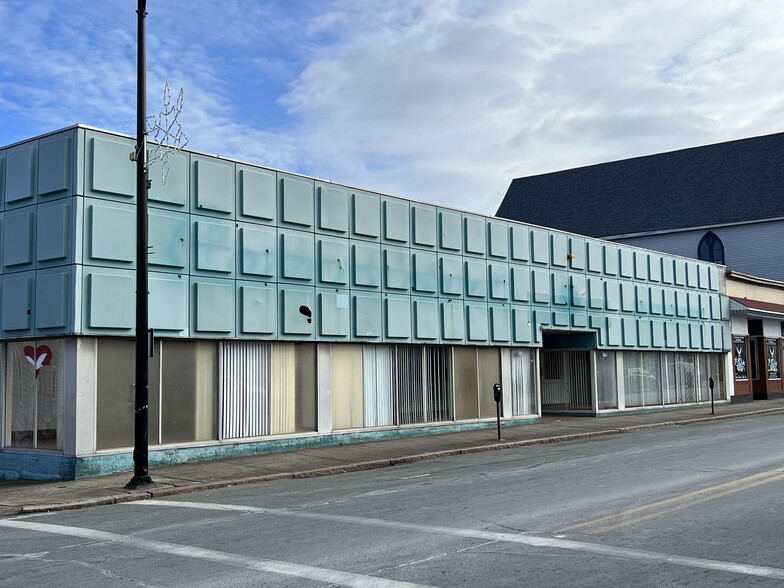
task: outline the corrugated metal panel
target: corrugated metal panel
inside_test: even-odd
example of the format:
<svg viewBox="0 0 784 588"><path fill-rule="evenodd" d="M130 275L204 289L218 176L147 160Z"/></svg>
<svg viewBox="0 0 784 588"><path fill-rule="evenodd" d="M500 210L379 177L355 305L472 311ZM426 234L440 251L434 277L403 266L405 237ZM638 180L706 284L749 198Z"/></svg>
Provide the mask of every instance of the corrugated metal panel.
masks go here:
<svg viewBox="0 0 784 588"><path fill-rule="evenodd" d="M227 341L222 344L221 359L221 439L251 437L269 434L269 425L268 421L271 356L271 344L262 342L248 341Z"/></svg>

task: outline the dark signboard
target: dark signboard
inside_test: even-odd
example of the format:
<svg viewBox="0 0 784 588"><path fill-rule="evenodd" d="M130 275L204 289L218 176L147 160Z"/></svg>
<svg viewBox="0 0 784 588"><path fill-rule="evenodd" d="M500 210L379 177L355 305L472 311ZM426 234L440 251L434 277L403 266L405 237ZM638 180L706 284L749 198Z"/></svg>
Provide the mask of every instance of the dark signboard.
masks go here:
<svg viewBox="0 0 784 588"><path fill-rule="evenodd" d="M746 338L743 336L733 336L733 360L735 379L738 380L748 380L748 370L746 344Z"/></svg>

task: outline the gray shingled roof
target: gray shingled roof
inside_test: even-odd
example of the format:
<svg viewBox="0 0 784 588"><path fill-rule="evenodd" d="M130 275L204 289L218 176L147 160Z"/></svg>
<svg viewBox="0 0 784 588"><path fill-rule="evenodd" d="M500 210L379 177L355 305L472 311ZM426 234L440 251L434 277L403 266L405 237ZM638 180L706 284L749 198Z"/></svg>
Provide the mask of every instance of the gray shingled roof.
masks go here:
<svg viewBox="0 0 784 588"><path fill-rule="evenodd" d="M769 135L612 162L513 180L497 212L497 216L592 236L607 236L657 230L715 225L766 218L784 217L784 132Z"/></svg>

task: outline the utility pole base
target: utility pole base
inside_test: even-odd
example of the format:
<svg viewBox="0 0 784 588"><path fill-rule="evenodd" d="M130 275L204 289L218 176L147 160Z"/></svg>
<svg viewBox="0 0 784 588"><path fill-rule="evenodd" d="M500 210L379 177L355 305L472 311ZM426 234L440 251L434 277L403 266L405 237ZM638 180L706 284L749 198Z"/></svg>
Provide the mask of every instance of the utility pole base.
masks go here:
<svg viewBox="0 0 784 588"><path fill-rule="evenodd" d="M125 489L137 489L142 486L148 485L153 483L151 476L147 475L143 475L139 476L135 476L126 484Z"/></svg>

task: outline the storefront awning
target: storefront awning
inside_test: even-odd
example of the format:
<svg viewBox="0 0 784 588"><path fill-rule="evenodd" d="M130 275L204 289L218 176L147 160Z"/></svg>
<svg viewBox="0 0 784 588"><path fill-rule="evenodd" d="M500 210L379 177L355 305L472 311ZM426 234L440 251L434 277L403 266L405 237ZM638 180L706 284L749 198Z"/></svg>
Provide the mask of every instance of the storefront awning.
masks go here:
<svg viewBox="0 0 784 588"><path fill-rule="evenodd" d="M779 320L784 320L784 304L780 304L743 298L734 297L730 297L730 311L734 314L745 314L750 317L761 318L769 318Z"/></svg>

